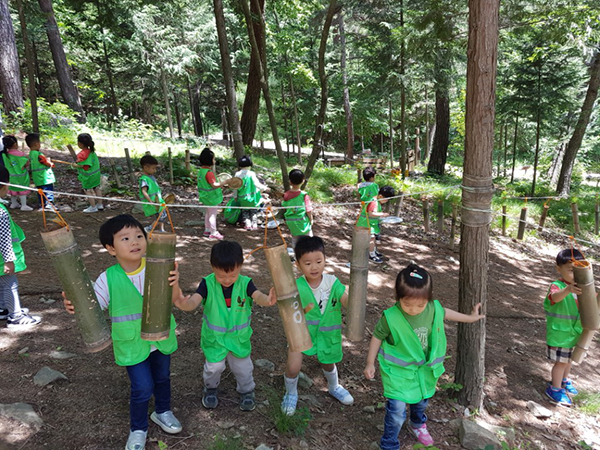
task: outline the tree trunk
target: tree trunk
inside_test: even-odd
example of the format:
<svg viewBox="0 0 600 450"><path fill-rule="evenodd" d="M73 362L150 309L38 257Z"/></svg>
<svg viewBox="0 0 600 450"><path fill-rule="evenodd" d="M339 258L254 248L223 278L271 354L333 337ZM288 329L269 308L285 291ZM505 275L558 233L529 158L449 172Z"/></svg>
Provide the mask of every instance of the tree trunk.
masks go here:
<svg viewBox="0 0 600 450"><path fill-rule="evenodd" d="M469 0L469 27L466 98L464 171L463 182L459 285L459 311L468 314L476 304L482 303L482 313L485 314L487 295L487 283L489 256L489 227L492 217L489 211L494 190L492 179L492 160L494 133L495 89L497 58L499 0ZM485 373L485 351L486 331L485 320L470 324L458 323L456 381L463 386L458 395L458 401L462 404L481 409L483 405L483 389Z"/></svg>
<svg viewBox="0 0 600 450"><path fill-rule="evenodd" d="M590 79L587 91L578 121L573 134L567 146L564 157L556 192L561 195L568 195L570 191L571 179L574 162L578 151L580 147L589 122L593 106L598 94L598 90L600 86L600 48L597 48L590 66Z"/></svg>
<svg viewBox="0 0 600 450"><path fill-rule="evenodd" d="M540 138L541 126L541 106L538 104L541 99L541 67L538 72L538 82L537 86L538 96L537 114L536 121L536 143L534 159L533 175L531 191L532 198L535 194L536 181L537 169L539 157Z"/></svg>
<svg viewBox="0 0 600 450"><path fill-rule="evenodd" d="M0 0L0 92L2 95L4 113L17 112L24 104L18 53L16 44L14 31L9 9L8 0Z"/></svg>
<svg viewBox="0 0 600 450"><path fill-rule="evenodd" d="M247 85L240 124L242 133L242 140L244 145L252 146L255 135L260 105L261 88L259 66L259 62L262 63L262 68L266 67L266 55L264 29L261 20L251 20L252 26L259 49L260 60L256 58L252 51L250 59ZM265 0L259 0L258 4L252 1L250 6L251 12L251 16L254 18L262 16L264 9Z"/></svg>
<svg viewBox="0 0 600 450"><path fill-rule="evenodd" d="M449 143L450 114L449 103L449 93L446 87L440 85L436 90L436 128L432 150L428 165L428 172L434 174L443 175L444 173Z"/></svg>
<svg viewBox="0 0 600 450"><path fill-rule="evenodd" d="M400 152L400 163L402 178L405 178L406 174L407 156L406 129L406 91L404 73L405 75L405 42L403 37L402 39L400 53L400 82L401 106L400 125L401 129ZM403 30L404 24L404 19L403 0L400 0L400 26Z"/></svg>
<svg viewBox="0 0 600 450"><path fill-rule="evenodd" d="M559 167L562 166L562 162L564 158L565 151L568 143L564 141L558 144L554 153L552 162L548 174L548 178L550 181L551 186L556 186L558 181L559 175L560 174Z"/></svg>
<svg viewBox="0 0 600 450"><path fill-rule="evenodd" d="M341 9L338 16L338 23L339 29L341 58L340 62L342 74L343 90L343 101L346 120L347 138L346 157L351 160L353 159L354 136L353 119L350 101L348 83L347 79L346 54L346 38L343 14Z"/></svg>
<svg viewBox="0 0 600 450"><path fill-rule="evenodd" d="M30 104L32 117L32 124L33 132L39 133L39 127L37 103L34 68L33 57L29 41L26 19L24 13L22 0L16 0L17 7L20 21L22 36L26 58Z"/></svg>
<svg viewBox="0 0 600 450"><path fill-rule="evenodd" d="M160 75L161 77L161 82L163 94L163 99L164 101L168 124L169 128L170 137L172 140L174 136L173 125L171 114L170 104L169 99L167 82L166 75L165 71L161 69Z"/></svg>
<svg viewBox="0 0 600 450"><path fill-rule="evenodd" d="M37 55L36 36L30 36L33 38L31 39L33 58L35 67L36 87L36 91L38 95L43 98L46 98L44 88L41 83L40 67L38 57Z"/></svg>
<svg viewBox="0 0 600 450"><path fill-rule="evenodd" d="M393 118L392 101L388 99L388 125L390 141L390 163L392 170L393 168L394 156L394 141Z"/></svg>
<svg viewBox="0 0 600 450"><path fill-rule="evenodd" d="M504 146L503 167L503 177L506 178L507 174L507 165L508 143L508 125L505 121L503 125L504 129Z"/></svg>
<svg viewBox="0 0 600 450"><path fill-rule="evenodd" d="M513 154L512 165L511 178L510 182L513 183L514 182L514 178L516 159L517 143L518 131L518 127L519 115L517 112L515 119L515 126L513 140Z"/></svg>
<svg viewBox="0 0 600 450"><path fill-rule="evenodd" d="M224 80L230 125L233 137L234 153L235 160L241 158L244 153L244 145L242 140L242 136L236 98L235 85L229 52L222 0L213 0L214 9L219 46L221 58L221 64Z"/></svg>
<svg viewBox="0 0 600 450"><path fill-rule="evenodd" d="M338 10L337 0L329 0L329 4L321 36L319 51L318 68L320 85L321 87L320 106L316 121L315 133L314 134L312 151L308 159L305 174L305 179L304 185L305 187L311 175L318 156L321 149L323 133L323 125L325 121L328 97L328 93L327 76L325 70L325 56L330 27L334 16Z"/></svg>
<svg viewBox="0 0 600 450"><path fill-rule="evenodd" d="M53 59L62 96L66 104L73 110L77 112L79 116L78 120L82 123L86 121L78 91L73 81L70 69L66 57L58 25L54 13L52 5L52 0L38 0L40 8L46 17L46 21L45 26Z"/></svg>
<svg viewBox="0 0 600 450"><path fill-rule="evenodd" d="M110 114L114 117L118 117L119 113L119 109L114 84L113 74L107 47L106 43L104 39L104 30L102 30L103 39L102 43L104 56L107 75L111 97L111 105Z"/></svg>
<svg viewBox="0 0 600 450"><path fill-rule="evenodd" d="M429 108L428 95L428 90L425 86L425 110L426 126L425 147L425 151L423 152L421 162L428 160L430 153L431 146L430 139L430 131L431 133L430 126Z"/></svg>
<svg viewBox="0 0 600 450"><path fill-rule="evenodd" d="M294 114L295 127L297 148L297 156L298 164L301 165L302 163L302 153L301 140L299 128L299 122L297 104L295 93L294 85L291 73L289 77L291 99L293 104Z"/></svg>
<svg viewBox="0 0 600 450"><path fill-rule="evenodd" d="M180 112L179 108L179 104L177 94L175 89L173 92L173 97L175 113L178 132L178 138L181 139L182 137L182 124Z"/></svg>

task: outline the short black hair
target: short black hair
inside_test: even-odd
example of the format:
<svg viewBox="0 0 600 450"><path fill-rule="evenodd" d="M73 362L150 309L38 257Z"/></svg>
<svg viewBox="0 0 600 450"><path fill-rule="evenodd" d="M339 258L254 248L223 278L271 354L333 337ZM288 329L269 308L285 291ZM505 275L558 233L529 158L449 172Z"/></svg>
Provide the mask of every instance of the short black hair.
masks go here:
<svg viewBox="0 0 600 450"><path fill-rule="evenodd" d="M202 150L202 151L199 158L200 164L203 166L212 166L215 155L213 151L207 147Z"/></svg>
<svg viewBox="0 0 600 450"><path fill-rule="evenodd" d="M238 159L238 167L242 168L247 167L252 167L253 165L252 161L250 156L244 155Z"/></svg>
<svg viewBox="0 0 600 450"><path fill-rule="evenodd" d="M11 148L14 144L18 143L18 142L15 136L11 135L7 135L3 137L2 138L3 145L4 147L4 151L6 151Z"/></svg>
<svg viewBox="0 0 600 450"><path fill-rule="evenodd" d="M430 274L423 268L414 263L411 263L401 271L397 276L395 284L396 299L399 300L399 299L408 297L427 298L430 302L433 298L433 283Z"/></svg>
<svg viewBox="0 0 600 450"><path fill-rule="evenodd" d="M387 198L394 197L396 194L395 190L393 187L386 185L387 186L382 186L379 191L379 195L380 195L385 198Z"/></svg>
<svg viewBox="0 0 600 450"><path fill-rule="evenodd" d="M364 181L368 181L373 178L374 178L377 173L375 169L374 168L369 166L370 167L366 167L362 172L363 177Z"/></svg>
<svg viewBox="0 0 600 450"><path fill-rule="evenodd" d="M99 232L99 238L101 243L104 247L108 246L114 246L114 235L125 228L139 228L143 232L145 237L147 236L142 224L132 216L127 214L121 214L110 219L101 225Z"/></svg>
<svg viewBox="0 0 600 450"><path fill-rule="evenodd" d="M154 156L147 154L140 159L140 164L143 169L144 166L151 165L158 165L159 163L157 159Z"/></svg>
<svg viewBox="0 0 600 450"><path fill-rule="evenodd" d="M32 147L30 146L36 143L39 142L40 142L40 135L37 133L29 133L31 134L27 134L25 138L25 141L28 147Z"/></svg>
<svg viewBox="0 0 600 450"><path fill-rule="evenodd" d="M0 182L4 183L8 183L10 178L10 175L8 171L4 166L0 166Z"/></svg>
<svg viewBox="0 0 600 450"><path fill-rule="evenodd" d="M570 248L568 249L564 249L559 252L556 258L556 265L559 266L565 265L573 260L577 260L581 261L586 260L584 256L579 250Z"/></svg>
<svg viewBox="0 0 600 450"><path fill-rule="evenodd" d="M305 178L304 172L302 170L298 169L294 169L289 172L289 178L290 182L294 185L299 185L303 183Z"/></svg>
<svg viewBox="0 0 600 450"><path fill-rule="evenodd" d="M214 245L211 250L210 263L213 268L224 270L226 272L230 272L243 264L243 253L242 248L238 242L223 240Z"/></svg>
<svg viewBox="0 0 600 450"><path fill-rule="evenodd" d="M295 256L298 261L302 258L303 255L314 252L321 252L325 255L324 244L323 239L317 236L310 236L304 235L299 238L294 249Z"/></svg>

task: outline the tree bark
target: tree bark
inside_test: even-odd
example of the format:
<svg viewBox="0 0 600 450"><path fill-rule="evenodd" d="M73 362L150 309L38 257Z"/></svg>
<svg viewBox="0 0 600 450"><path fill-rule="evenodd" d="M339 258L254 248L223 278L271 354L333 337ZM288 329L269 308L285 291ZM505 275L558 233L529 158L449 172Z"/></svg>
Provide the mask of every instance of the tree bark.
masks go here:
<svg viewBox="0 0 600 450"><path fill-rule="evenodd" d="M598 94L598 90L600 86L600 48L597 48L590 66L590 79L586 95L575 130L567 146L557 186L557 194L562 195L568 195L570 191L571 179L574 162L589 123L592 109Z"/></svg>
<svg viewBox="0 0 600 450"><path fill-rule="evenodd" d="M16 44L14 31L9 9L8 0L0 0L0 90L3 100L3 108L5 113L16 112L24 106L18 53Z"/></svg>
<svg viewBox="0 0 600 450"><path fill-rule="evenodd" d="M533 175L531 191L532 198L535 194L536 181L537 169L539 158L540 139L541 127L541 107L539 103L541 100L541 67L538 71L538 81L537 85L538 99L537 111L536 124L536 143L534 159Z"/></svg>
<svg viewBox="0 0 600 450"><path fill-rule="evenodd" d="M176 90L173 90L173 97L175 113L178 132L178 138L181 139L182 137L182 123L179 106L178 98Z"/></svg>
<svg viewBox="0 0 600 450"><path fill-rule="evenodd" d="M39 133L39 126L35 78L33 57L28 35L26 19L24 13L22 0L16 0L17 7L21 26L22 36L26 58L29 94L30 103L32 118L32 124L33 132Z"/></svg>
<svg viewBox="0 0 600 450"><path fill-rule="evenodd" d="M236 97L235 86L229 51L222 0L213 0L214 9L219 46L221 58L221 63L226 93L226 99L228 107L229 120L233 139L234 152L234 156L237 160L244 155L244 147L239 119Z"/></svg>
<svg viewBox="0 0 600 450"><path fill-rule="evenodd" d="M405 75L405 42L403 37L402 39L400 53L400 71L401 79L400 83L401 105L400 126L401 128L400 151L400 163L402 178L405 178L406 174L407 156L406 129L406 91L404 73ZM404 24L404 15L403 0L400 0L400 26L403 30Z"/></svg>
<svg viewBox="0 0 600 450"><path fill-rule="evenodd" d="M353 151L354 143L354 138L353 117L351 108L347 76L347 71L346 60L347 56L346 51L346 38L343 14L341 9L338 15L338 24L340 40L340 48L341 54L340 65L342 73L343 91L343 101L346 120L347 138L346 157L351 160L353 159L354 155Z"/></svg>
<svg viewBox="0 0 600 450"><path fill-rule="evenodd" d="M388 124L390 143L390 165L393 170L394 154L394 139L393 118L393 114L392 103L391 98L388 102Z"/></svg>
<svg viewBox="0 0 600 450"><path fill-rule="evenodd" d="M161 77L161 83L163 94L163 96L169 129L170 137L172 140L174 136L173 124L172 119L169 99L167 82L166 75L165 71L161 69L160 75Z"/></svg>
<svg viewBox="0 0 600 450"><path fill-rule="evenodd" d="M107 75L111 97L111 105L110 112L113 117L118 117L119 111L118 103L115 90L112 68L105 39L104 38L104 30L102 29L103 40L102 43L104 56Z"/></svg>
<svg viewBox="0 0 600 450"><path fill-rule="evenodd" d="M486 309L489 254L489 227L492 217L489 211L494 190L492 179L492 161L494 134L495 92L498 34L499 0L469 0L469 26L466 99L464 173L463 177L462 212L459 283L459 311L468 314L476 304L481 303L483 315ZM457 400L462 404L483 408L483 389L485 373L485 347L486 333L485 319L472 324L459 323L458 327L456 377L456 383L463 385Z"/></svg>
<svg viewBox="0 0 600 450"><path fill-rule="evenodd" d="M428 172L434 174L442 175L444 174L449 142L450 114L449 103L449 93L447 87L439 85L436 89L436 116L434 140L428 166Z"/></svg>
<svg viewBox="0 0 600 450"><path fill-rule="evenodd" d="M518 130L518 125L519 117L518 112L515 118L515 124L513 140L513 146L512 165L511 178L510 182L512 183L514 182L514 178L516 159L517 144Z"/></svg>
<svg viewBox="0 0 600 450"><path fill-rule="evenodd" d="M65 102L70 108L78 113L78 120L84 124L86 120L81 103L80 97L72 78L70 68L67 61L58 26L54 13L52 5L52 0L38 0L40 8L46 17L46 21L45 26L53 59L62 96Z"/></svg>

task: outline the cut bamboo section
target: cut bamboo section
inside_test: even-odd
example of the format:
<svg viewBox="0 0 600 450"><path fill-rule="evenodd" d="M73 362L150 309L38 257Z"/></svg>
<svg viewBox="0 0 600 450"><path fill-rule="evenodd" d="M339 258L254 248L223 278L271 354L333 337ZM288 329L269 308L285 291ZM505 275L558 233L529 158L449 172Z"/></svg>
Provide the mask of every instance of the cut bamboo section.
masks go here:
<svg viewBox="0 0 600 450"><path fill-rule="evenodd" d="M352 252L349 294L348 300L347 327L346 334L348 339L355 341L362 341L364 337L365 327L366 304L368 280L370 229L362 227L354 227L352 242Z"/></svg>
<svg viewBox="0 0 600 450"><path fill-rule="evenodd" d="M517 238L518 240L522 240L524 237L527 215L527 207L523 207L521 211L519 222Z"/></svg>
<svg viewBox="0 0 600 450"><path fill-rule="evenodd" d="M277 298L277 303L287 341L291 352L300 352L308 350L313 346L312 342L308 329L302 304L298 290L291 261L287 251L287 245L281 245L274 247L265 249L265 254L268 266L272 277Z"/></svg>
<svg viewBox="0 0 600 450"><path fill-rule="evenodd" d="M575 284L582 290L581 294L577 296L582 327L588 330L596 330L600 328L600 318L596 293L595 289L592 265L587 261L578 261L572 265Z"/></svg>
<svg viewBox="0 0 600 450"><path fill-rule="evenodd" d="M150 341L161 341L169 338L172 306L172 287L169 283L170 272L175 269L175 258L176 234L170 233L153 232L148 238L148 242L146 254L146 268L141 330L141 338Z"/></svg>
<svg viewBox="0 0 600 450"><path fill-rule="evenodd" d="M578 364L582 363L586 355L588 350L594 339L597 330L588 330L584 329L573 351L572 356L572 361Z"/></svg>
<svg viewBox="0 0 600 450"><path fill-rule="evenodd" d="M544 206L543 204L543 208L539 223L538 230L539 231L541 232L543 230L546 219L548 214L549 208L549 206L545 204Z"/></svg>
<svg viewBox="0 0 600 450"><path fill-rule="evenodd" d="M67 299L72 303L75 309L75 316L77 325L81 333L87 351L96 353L111 345L111 336L109 328L95 294L93 286L83 261L80 250L71 230L65 226L55 230L41 232L41 237L50 256L61 283Z"/></svg>

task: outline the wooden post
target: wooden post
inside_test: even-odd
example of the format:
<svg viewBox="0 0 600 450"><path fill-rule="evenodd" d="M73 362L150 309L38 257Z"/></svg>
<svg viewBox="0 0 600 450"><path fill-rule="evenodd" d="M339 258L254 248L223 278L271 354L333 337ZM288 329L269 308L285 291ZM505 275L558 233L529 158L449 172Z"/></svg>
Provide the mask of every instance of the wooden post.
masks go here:
<svg viewBox="0 0 600 450"><path fill-rule="evenodd" d="M113 176L115 179L117 187L118 188L120 189L122 187L120 178L117 170L116 165L113 159L109 159L110 164Z"/></svg>
<svg viewBox="0 0 600 450"><path fill-rule="evenodd" d="M389 213L390 207L391 202L389 200L387 203L386 201L383 207L383 211L387 213Z"/></svg>
<svg viewBox="0 0 600 450"><path fill-rule="evenodd" d="M168 156L169 172L169 176L170 184L173 185L174 183L173 165L172 160L172 152L171 147L168 147Z"/></svg>
<svg viewBox="0 0 600 450"><path fill-rule="evenodd" d="M519 222L518 232L517 237L518 240L522 240L524 238L524 234L526 225L527 213L527 207L523 207L521 211Z"/></svg>
<svg viewBox="0 0 600 450"><path fill-rule="evenodd" d="M347 328L346 332L347 338L353 341L362 341L364 337L365 327L366 301L367 296L368 276L370 233L370 228L355 226L352 239L352 253L350 277L348 303L348 311L346 316Z"/></svg>
<svg viewBox="0 0 600 450"><path fill-rule="evenodd" d="M133 167L128 148L124 148L125 155L128 168L131 182L135 186L136 182L135 176L133 171Z"/></svg>
<svg viewBox="0 0 600 450"><path fill-rule="evenodd" d="M438 200L437 209L437 223L438 233L441 234L443 233L444 223L444 202L443 198Z"/></svg>
<svg viewBox="0 0 600 450"><path fill-rule="evenodd" d="M425 232L429 232L430 230L429 206L429 202L427 198L422 199L423 203L423 207L422 205L423 210L424 222L424 228Z"/></svg>
<svg viewBox="0 0 600 450"><path fill-rule="evenodd" d="M82 336L87 352L98 352L111 345L111 334L95 294L94 288L84 264L80 249L70 228L62 227L58 229L41 232L42 240L50 256L67 298L75 306L75 319Z"/></svg>
<svg viewBox="0 0 600 450"><path fill-rule="evenodd" d="M190 150L186 148L185 153L185 167L188 172L192 171L191 170L191 164L190 160L191 160Z"/></svg>
<svg viewBox="0 0 600 450"><path fill-rule="evenodd" d="M77 156L76 152L70 143L69 145L68 143L67 147L74 161L77 161Z"/></svg>
<svg viewBox="0 0 600 450"><path fill-rule="evenodd" d="M394 199L395 203L394 204L394 216L398 217L400 212L400 208L402 204L402 201L403 197L398 198Z"/></svg>
<svg viewBox="0 0 600 450"><path fill-rule="evenodd" d="M175 267L176 233L152 232L148 237L146 257L146 271L142 315L141 338L150 341L161 341L169 338L171 325L172 293L173 289L168 280L171 272Z"/></svg>
<svg viewBox="0 0 600 450"><path fill-rule="evenodd" d="M550 207L546 204L544 204L543 207L542 213L540 219L538 229L539 232L543 231L544 225L548 214L549 208Z"/></svg>
<svg viewBox="0 0 600 450"><path fill-rule="evenodd" d="M577 363L582 362L596 332L600 327L599 306L594 284L594 277L592 265L587 261L577 261L573 266L573 274L575 283L583 291L578 297L579 310L583 332L578 341L574 351L572 359Z"/></svg>
<svg viewBox="0 0 600 450"><path fill-rule="evenodd" d="M362 177L361 170L360 168L355 169L357 170L357 184L361 182Z"/></svg>
<svg viewBox="0 0 600 450"><path fill-rule="evenodd" d="M502 236L506 236L506 232L507 216L506 218L507 211L507 207L506 205L502 205L502 221L501 219L502 227Z"/></svg>
<svg viewBox="0 0 600 450"><path fill-rule="evenodd" d="M307 326L304 311L297 287L292 265L288 254L286 245L278 245L280 246L265 249L265 254L267 262L273 281L277 297L277 303L290 351L295 352L300 352L308 350L312 347L312 341Z"/></svg>
<svg viewBox="0 0 600 450"><path fill-rule="evenodd" d="M574 230L575 234L580 234L581 232L579 221L578 212L578 207L577 203L573 202L574 203L571 203L572 214L572 218L574 227Z"/></svg>
<svg viewBox="0 0 600 450"><path fill-rule="evenodd" d="M595 208L595 234L597 235L599 234L600 222L600 203L596 203Z"/></svg>

